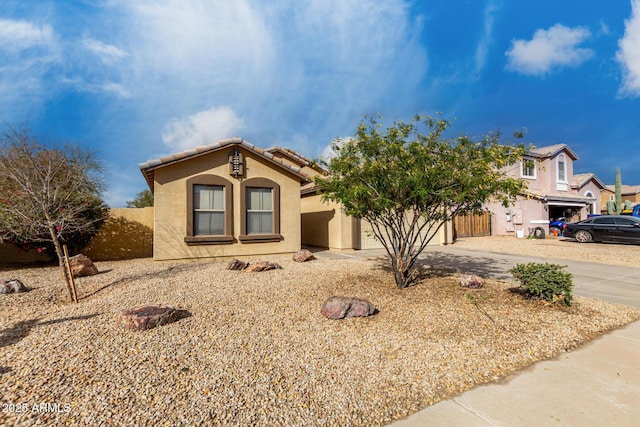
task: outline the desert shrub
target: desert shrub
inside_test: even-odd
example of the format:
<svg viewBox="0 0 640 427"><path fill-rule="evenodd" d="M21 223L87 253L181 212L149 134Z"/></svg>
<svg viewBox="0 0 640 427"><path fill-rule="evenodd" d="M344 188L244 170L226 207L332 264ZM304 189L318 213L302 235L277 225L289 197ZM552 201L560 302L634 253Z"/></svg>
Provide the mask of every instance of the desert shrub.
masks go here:
<svg viewBox="0 0 640 427"><path fill-rule="evenodd" d="M573 285L571 274L563 270L567 266L545 263L528 263L526 264L518 264L509 271L515 279L519 280L522 286L532 298L537 298L556 303L560 303L567 306L571 306Z"/></svg>

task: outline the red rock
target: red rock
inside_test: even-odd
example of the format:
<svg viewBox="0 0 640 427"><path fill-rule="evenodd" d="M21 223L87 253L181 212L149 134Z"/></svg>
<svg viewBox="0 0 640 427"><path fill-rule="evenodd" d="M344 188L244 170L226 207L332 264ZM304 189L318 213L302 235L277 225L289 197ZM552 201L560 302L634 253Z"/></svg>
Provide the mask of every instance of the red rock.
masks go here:
<svg viewBox="0 0 640 427"><path fill-rule="evenodd" d="M143 306L120 312L116 317L116 325L127 329L137 331L151 329L166 324L174 322L179 319L180 313L171 306L157 304L159 305L151 305Z"/></svg>
<svg viewBox="0 0 640 427"><path fill-rule="evenodd" d="M74 277L92 276L98 274L98 270L91 260L91 259L82 254L80 254L69 258L69 261L71 268L72 273Z"/></svg>
<svg viewBox="0 0 640 427"><path fill-rule="evenodd" d="M245 268L244 272L258 272L276 269L283 269L279 264L268 261L257 261L252 263L251 263Z"/></svg>
<svg viewBox="0 0 640 427"><path fill-rule="evenodd" d="M471 274L472 275L466 275L460 278L459 282L460 286L468 288L477 289L483 287L485 282L483 278L479 276Z"/></svg>
<svg viewBox="0 0 640 427"><path fill-rule="evenodd" d="M314 255L308 250L307 249L303 249L294 254L293 255L292 259L297 262L305 262L309 261L314 260L316 259Z"/></svg>
<svg viewBox="0 0 640 427"><path fill-rule="evenodd" d="M244 270L249 264L246 262L241 261L235 258L231 260L230 260L226 268L228 270Z"/></svg>
<svg viewBox="0 0 640 427"><path fill-rule="evenodd" d="M359 298L340 296L332 296L323 303L321 310L322 315L330 319L341 319L351 317L365 317L375 314L377 311L376 307L368 301Z"/></svg>

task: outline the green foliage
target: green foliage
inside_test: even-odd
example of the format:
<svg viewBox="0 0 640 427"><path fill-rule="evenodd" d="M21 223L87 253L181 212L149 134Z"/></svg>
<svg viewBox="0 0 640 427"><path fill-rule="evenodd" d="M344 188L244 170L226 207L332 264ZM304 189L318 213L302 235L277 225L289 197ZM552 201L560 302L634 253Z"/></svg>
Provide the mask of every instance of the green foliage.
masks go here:
<svg viewBox="0 0 640 427"><path fill-rule="evenodd" d="M145 189L137 194L135 199L131 201L126 201L126 208L136 208L153 207L154 203L154 198L153 194L149 189Z"/></svg>
<svg viewBox="0 0 640 427"><path fill-rule="evenodd" d="M615 209L616 209L614 201L609 200L606 204L607 209L607 213L610 215L615 214Z"/></svg>
<svg viewBox="0 0 640 427"><path fill-rule="evenodd" d="M616 168L615 192L615 203L616 209L615 213L620 214L622 210L622 192L621 188L622 186L621 173L619 168Z"/></svg>
<svg viewBox="0 0 640 427"><path fill-rule="evenodd" d="M573 285L572 280L572 275L562 270L567 266L545 263L528 263L526 264L518 264L509 271L515 279L519 280L522 286L528 293L531 297L542 299L555 303L560 303L567 306L571 306Z"/></svg>
<svg viewBox="0 0 640 427"><path fill-rule="evenodd" d="M384 130L379 120L367 116L357 128L355 138L334 141L332 148L335 155L326 166L330 175L316 177L316 183L323 191L324 199L339 202L347 215L364 219L371 223L375 237L382 243L390 257L397 285L401 287L410 286L416 277L412 272L416 258L443 225L455 216L481 210L484 204L494 198L501 200L505 205L525 188L522 180L505 176L503 171L522 157L526 149L521 145L516 147L499 144L500 133L491 133L477 140L464 136L446 138L444 134L451 124L447 120L436 117L415 115L409 122L399 121Z"/></svg>

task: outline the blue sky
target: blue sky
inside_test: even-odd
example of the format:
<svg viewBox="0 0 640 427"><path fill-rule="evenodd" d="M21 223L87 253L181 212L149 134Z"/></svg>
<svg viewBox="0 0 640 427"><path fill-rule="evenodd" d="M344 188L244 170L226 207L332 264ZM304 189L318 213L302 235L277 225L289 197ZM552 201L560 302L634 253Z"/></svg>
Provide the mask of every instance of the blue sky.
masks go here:
<svg viewBox="0 0 640 427"><path fill-rule="evenodd" d="M525 142L540 146L566 142L581 158L575 164L575 173L592 172L607 184L614 184L616 166L622 169L623 184L640 185L640 0L566 0L562 1L436 0L411 1L391 0L233 0L1 0L0 5L0 122L12 124L28 123L38 135L51 140L72 140L95 149L107 168L108 190L104 197L112 207L122 206L146 186L137 163L230 136L239 136L263 148L276 145L289 147L308 157L319 157L335 137L350 137L365 114L381 114L386 120L407 119L416 113L433 114L437 112L454 121L453 132L477 136L499 129L507 137L522 127L529 129Z"/></svg>

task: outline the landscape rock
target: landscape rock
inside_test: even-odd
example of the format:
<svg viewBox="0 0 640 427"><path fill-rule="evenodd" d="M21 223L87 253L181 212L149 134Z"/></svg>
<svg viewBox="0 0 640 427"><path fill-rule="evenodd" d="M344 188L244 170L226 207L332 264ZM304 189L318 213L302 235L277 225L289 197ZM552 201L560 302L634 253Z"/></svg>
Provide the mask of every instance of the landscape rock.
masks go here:
<svg viewBox="0 0 640 427"><path fill-rule="evenodd" d="M332 296L323 303L321 310L322 315L330 319L341 319L351 317L366 317L377 313L377 310L375 306L366 300L353 297L337 296Z"/></svg>
<svg viewBox="0 0 640 427"><path fill-rule="evenodd" d="M235 258L234 258L228 262L226 269L229 270L233 270L237 271L246 269L249 264L247 262L241 261Z"/></svg>
<svg viewBox="0 0 640 427"><path fill-rule="evenodd" d="M122 311L116 317L116 325L133 331L148 330L166 324L174 322L181 317L179 312L173 306L157 304L159 305L148 305Z"/></svg>
<svg viewBox="0 0 640 427"><path fill-rule="evenodd" d="M478 289L483 287L485 282L483 278L473 274L465 275L460 278L459 282L460 286L473 289Z"/></svg>
<svg viewBox="0 0 640 427"><path fill-rule="evenodd" d="M258 272L276 269L283 269L279 264L268 261L257 261L249 264L244 270L246 272Z"/></svg>
<svg viewBox="0 0 640 427"><path fill-rule="evenodd" d="M295 262L300 262L300 263L309 261L314 260L316 259L314 255L308 250L306 248L295 253L292 258Z"/></svg>
<svg viewBox="0 0 640 427"><path fill-rule="evenodd" d="M7 280L3 279L0 283L0 294L4 294L17 293L25 292L29 289L18 279L11 279Z"/></svg>
<svg viewBox="0 0 640 427"><path fill-rule="evenodd" d="M77 277L90 276L98 274L98 269L93 263L91 259L86 256L82 254L80 254L69 258L69 262L70 264L73 277Z"/></svg>

